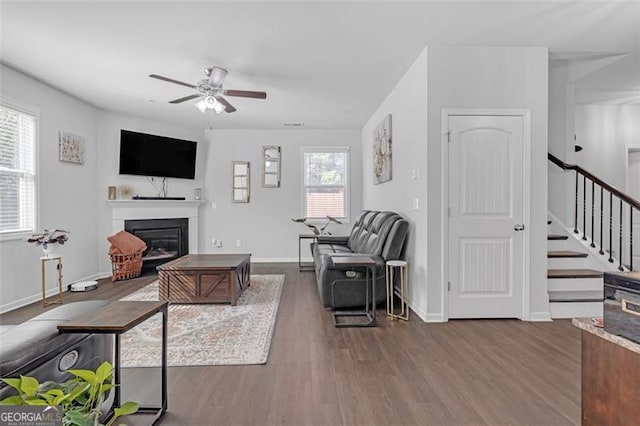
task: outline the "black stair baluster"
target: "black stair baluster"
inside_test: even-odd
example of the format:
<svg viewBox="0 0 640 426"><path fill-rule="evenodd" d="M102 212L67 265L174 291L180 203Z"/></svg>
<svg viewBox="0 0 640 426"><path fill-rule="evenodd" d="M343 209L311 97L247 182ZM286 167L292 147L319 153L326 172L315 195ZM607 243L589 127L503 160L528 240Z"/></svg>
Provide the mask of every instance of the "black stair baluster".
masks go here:
<svg viewBox="0 0 640 426"><path fill-rule="evenodd" d="M594 225L595 219L594 221L595 213L595 183L596 182L592 181L591 202L592 206L591 210L591 242L590 246L593 248L596 247L594 239L595 234L594 231Z"/></svg>
<svg viewBox="0 0 640 426"><path fill-rule="evenodd" d="M609 257L608 261L613 264L614 260L612 257L612 236L613 218L612 220L613 212L613 193L610 192L610 204L609 217L610 215L609 223L610 227L609 232Z"/></svg>
<svg viewBox="0 0 640 426"><path fill-rule="evenodd" d="M630 205L630 220L629 225L630 227L629 236L630 234L629 243L630 248L629 253L630 259L629 266L629 270L633 272L633 207L634 206Z"/></svg>
<svg viewBox="0 0 640 426"><path fill-rule="evenodd" d="M619 205L620 211L619 232L619 265L618 270L623 271L624 269L622 265L623 261L622 260L623 255L622 251L623 237L623 212L622 208L623 208L622 200L620 198L620 207Z"/></svg>
<svg viewBox="0 0 640 426"><path fill-rule="evenodd" d="M574 225L574 233L578 234L579 233L578 226L578 205L579 183L579 178L577 170L575 174L576 179L575 196L575 204Z"/></svg>
<svg viewBox="0 0 640 426"><path fill-rule="evenodd" d="M586 197L587 193L586 184L586 176L583 176L583 233L582 240L587 240L586 233L586 214L587 202Z"/></svg>
<svg viewBox="0 0 640 426"><path fill-rule="evenodd" d="M599 253L600 255L604 255L605 253L603 249L604 245L603 236L603 219L604 215L603 206L603 188L604 187L600 186L601 189L600 194L600 225L600 249Z"/></svg>

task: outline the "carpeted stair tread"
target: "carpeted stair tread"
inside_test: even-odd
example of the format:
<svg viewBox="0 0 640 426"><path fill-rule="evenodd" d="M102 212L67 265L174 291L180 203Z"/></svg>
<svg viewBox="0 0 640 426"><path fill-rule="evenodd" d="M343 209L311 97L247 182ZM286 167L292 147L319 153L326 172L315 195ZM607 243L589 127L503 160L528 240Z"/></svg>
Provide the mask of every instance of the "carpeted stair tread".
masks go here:
<svg viewBox="0 0 640 426"><path fill-rule="evenodd" d="M568 238L568 236L567 235L555 234L548 234L548 240L567 240Z"/></svg>
<svg viewBox="0 0 640 426"><path fill-rule="evenodd" d="M547 274L548 278L556 278L560 279L567 278L603 278L603 272L589 269L549 269Z"/></svg>
<svg viewBox="0 0 640 426"><path fill-rule="evenodd" d="M588 256L588 253L566 250L561 250L557 251L548 251L547 257L550 258L584 258Z"/></svg>

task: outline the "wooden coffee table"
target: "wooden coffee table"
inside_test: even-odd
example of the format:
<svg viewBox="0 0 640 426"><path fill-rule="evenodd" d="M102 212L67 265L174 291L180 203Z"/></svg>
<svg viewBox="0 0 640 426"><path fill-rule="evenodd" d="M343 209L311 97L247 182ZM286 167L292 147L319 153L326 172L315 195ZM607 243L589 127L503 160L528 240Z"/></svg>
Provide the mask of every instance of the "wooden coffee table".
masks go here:
<svg viewBox="0 0 640 426"><path fill-rule="evenodd" d="M244 289L250 285L250 254L190 254L157 267L159 278L159 299L175 303L191 304L198 303L229 303L235 306L238 298Z"/></svg>

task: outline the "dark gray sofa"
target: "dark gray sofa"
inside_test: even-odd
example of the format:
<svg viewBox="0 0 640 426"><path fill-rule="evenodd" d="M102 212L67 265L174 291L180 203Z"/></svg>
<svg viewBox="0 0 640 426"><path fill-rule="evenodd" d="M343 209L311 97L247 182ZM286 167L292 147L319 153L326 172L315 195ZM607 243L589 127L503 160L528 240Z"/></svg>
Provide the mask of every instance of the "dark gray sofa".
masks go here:
<svg viewBox="0 0 640 426"><path fill-rule="evenodd" d="M62 382L74 377L64 370L71 369L88 369L95 370L104 360L113 363L113 336L102 334L60 334L57 329L57 325L93 311L110 303L103 300L94 300L66 304L55 308L18 325L3 325L0 329L0 377L5 378L23 375L35 377L41 382L48 380ZM16 392L0 381L0 400Z"/></svg>
<svg viewBox="0 0 640 426"><path fill-rule="evenodd" d="M318 289L323 306L334 309L362 306L365 304L365 271L361 269L353 271L336 268L331 260L333 256L348 256L367 255L372 257L376 262L376 303L386 300L385 271L385 261L390 260L396 260L401 258L408 233L408 222L396 213L387 211L375 211L363 210L355 221L349 236L319 236L316 242L312 244L312 252L317 281Z"/></svg>

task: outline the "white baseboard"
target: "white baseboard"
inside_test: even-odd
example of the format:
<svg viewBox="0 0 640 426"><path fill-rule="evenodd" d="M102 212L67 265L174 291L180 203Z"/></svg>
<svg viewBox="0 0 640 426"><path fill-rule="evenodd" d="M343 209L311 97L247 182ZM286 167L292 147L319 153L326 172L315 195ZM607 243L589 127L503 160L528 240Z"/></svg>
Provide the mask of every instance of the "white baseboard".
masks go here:
<svg viewBox="0 0 640 426"><path fill-rule="evenodd" d="M299 258L255 258L251 257L251 263L297 263ZM312 263L314 259L310 258L304 258L300 260L304 263Z"/></svg>
<svg viewBox="0 0 640 426"><path fill-rule="evenodd" d="M441 313L432 313L430 314L424 313L424 316L421 315L421 317L425 323L443 323L447 322L444 318L443 314Z"/></svg>
<svg viewBox="0 0 640 426"><path fill-rule="evenodd" d="M539 312L531 312L529 315L529 319L526 321L537 322L548 322L552 321L551 317L551 313L548 311L541 311Z"/></svg>
<svg viewBox="0 0 640 426"><path fill-rule="evenodd" d="M41 291L37 293L0 306L0 313L5 313L19 308L42 300L42 296ZM54 296L58 294L58 287L45 290L46 297ZM63 286L63 292L66 292L66 286Z"/></svg>
<svg viewBox="0 0 640 426"><path fill-rule="evenodd" d="M0 306L0 313L5 313L42 300L42 295L40 290L38 292L29 296L1 305ZM111 271L104 273L98 273L87 276L67 283L63 283L63 293L68 291L69 286L77 282L95 280L111 276ZM47 298L58 294L58 287L52 287L44 291Z"/></svg>

